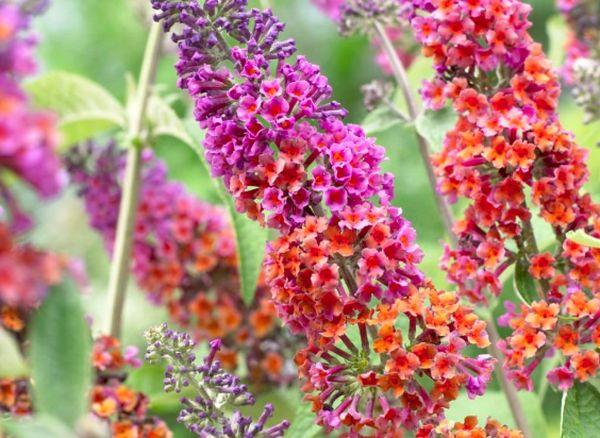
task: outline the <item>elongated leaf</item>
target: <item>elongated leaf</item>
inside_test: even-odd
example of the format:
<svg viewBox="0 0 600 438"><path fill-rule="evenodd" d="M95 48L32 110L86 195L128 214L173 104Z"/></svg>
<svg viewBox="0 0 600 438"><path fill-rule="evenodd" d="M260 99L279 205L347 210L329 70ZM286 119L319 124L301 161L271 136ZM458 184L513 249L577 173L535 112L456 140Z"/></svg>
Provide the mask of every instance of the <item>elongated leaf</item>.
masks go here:
<svg viewBox="0 0 600 438"><path fill-rule="evenodd" d="M53 288L34 317L30 333L31 347L31 365L34 384L33 390L34 400L37 412L51 416L71 427L87 410L91 371L90 357L91 349L91 337L80 300L80 296L71 282L66 282L62 285Z"/></svg>
<svg viewBox="0 0 600 438"><path fill-rule="evenodd" d="M125 126L126 117L124 108L110 93L98 84L84 77L67 72L55 71L42 76L28 83L26 88L37 107L51 110L59 116L59 125L62 136L61 143L64 148L77 142L91 138L99 133Z"/></svg>
<svg viewBox="0 0 600 438"><path fill-rule="evenodd" d="M516 291L519 296L525 303L530 304L538 298L537 291L537 286L535 281L529 272L529 262L523 257L519 257L515 264L514 277L514 286Z"/></svg>
<svg viewBox="0 0 600 438"><path fill-rule="evenodd" d="M59 421L51 417L45 416L34 416L36 417L19 420L10 420L0 423L1 428L7 432L11 436L15 438L35 438L39 437L50 438L76 438L76 434Z"/></svg>
<svg viewBox="0 0 600 438"><path fill-rule="evenodd" d="M594 237L587 234L583 230L579 230L570 232L566 235L567 239L571 240L576 243L580 245L592 248L600 248L600 239Z"/></svg>
<svg viewBox="0 0 600 438"><path fill-rule="evenodd" d="M403 122L402 119L390 108L384 105L382 105L371 112L366 116L361 125L367 135L373 135L387 130Z"/></svg>
<svg viewBox="0 0 600 438"><path fill-rule="evenodd" d="M256 290L258 279L263 262L265 246L268 238L268 230L262 227L256 222L250 219L244 214L239 213L236 209L231 196L227 191L221 181L212 179L229 212L235 235L237 251L239 263L239 269L241 285L241 294L243 299L246 304L250 304L253 300ZM185 124L190 129L195 140L190 145L197 154L202 164L210 174L210 168L204 157L204 153L199 140L201 134L193 135L199 131L192 123Z"/></svg>
<svg viewBox="0 0 600 438"><path fill-rule="evenodd" d="M419 134L429 142L433 150L435 151L440 149L447 132L456 124L457 117L453 109L449 107L444 108L436 111L427 110L421 113L416 119L415 126Z"/></svg>
<svg viewBox="0 0 600 438"><path fill-rule="evenodd" d="M15 340L10 333L0 327L0 357L2 358L0 361L0 378L5 377L9 377L11 378L23 376L27 374L27 366Z"/></svg>
<svg viewBox="0 0 600 438"><path fill-rule="evenodd" d="M588 438L598 436L598 431L600 431L600 393L590 382L582 383L576 381L574 385L569 391L564 394L563 399L561 415L561 438Z"/></svg>

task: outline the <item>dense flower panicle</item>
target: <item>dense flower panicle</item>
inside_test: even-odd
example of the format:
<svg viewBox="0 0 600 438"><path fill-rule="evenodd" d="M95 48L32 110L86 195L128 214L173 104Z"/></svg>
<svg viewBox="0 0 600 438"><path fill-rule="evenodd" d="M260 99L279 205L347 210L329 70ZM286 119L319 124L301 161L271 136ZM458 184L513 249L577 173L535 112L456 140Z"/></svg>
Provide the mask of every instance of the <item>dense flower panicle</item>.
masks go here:
<svg viewBox="0 0 600 438"><path fill-rule="evenodd" d="M261 279L253 305L247 309L240 296L234 236L224 210L201 201L186 191L183 185L168 180L166 165L148 150L144 151L139 200L136 218L132 270L140 288L146 292L151 302L166 306L173 321L189 329L196 340L205 340L221 337L224 345L219 354L222 361L228 369L234 370L239 362L238 353L244 351L248 372L256 383L281 383L291 381L294 373L291 350L295 340L288 336L277 321L275 309L268 299L268 290ZM112 143L105 146L90 143L79 147L68 155L67 167L84 200L92 227L102 234L107 248L111 249L115 237L126 154Z"/></svg>
<svg viewBox="0 0 600 438"><path fill-rule="evenodd" d="M20 83L23 78L35 72L36 64L33 53L37 41L28 31L31 12L37 10L25 2L1 2L0 7L0 176L4 177L9 173L14 174L27 183L42 197L46 198L58 194L65 182L65 176L55 151L57 143L57 132L53 115L33 109L22 89ZM22 212L7 186L0 182L0 218L4 221L9 221L15 231L22 231L30 226L30 218Z"/></svg>
<svg viewBox="0 0 600 438"><path fill-rule="evenodd" d="M225 371L217 357L221 344L221 340L210 341L210 349L199 366L194 353L195 343L188 334L172 331L164 324L147 331L145 335L148 345L145 358L151 363L166 361L168 366L165 373L164 388L166 392L179 392L185 387L191 387L197 394L194 399L184 397L180 400L184 407L181 411L178 420L192 432L201 437L282 437L289 426L289 421L283 421L270 427L265 426L268 420L272 415L275 408L267 403L257 421L236 411L232 413L231 410L244 405L251 405L255 403L255 399L238 377Z"/></svg>
<svg viewBox="0 0 600 438"><path fill-rule="evenodd" d="M318 421L329 430L359 436L380 435L439 421L449 403L465 385L472 396L483 393L494 362L487 356L470 359L461 352L468 343L484 347L488 344L485 326L470 310L460 305L456 294L434 290L417 267L423 255L415 242L415 231L399 209L389 206L393 191L393 176L380 171L386 152L365 135L360 126L343 124L344 110L337 104L328 102L332 91L319 68L300 56L292 63L293 43L276 39L284 26L268 11L249 10L243 0L208 1L201 3L194 1L152 1L158 20L163 20L167 32L176 23L182 24L172 38L179 43L179 84L194 98L196 119L206 131L204 148L214 175L222 177L240 209L256 220L280 232L280 237L268 245L264 274L279 314L292 331L308 336L309 346L295 357L306 384L304 389L318 415ZM421 378L431 383L426 390Z"/></svg>
<svg viewBox="0 0 600 438"><path fill-rule="evenodd" d="M69 266L67 259L61 256L41 251L32 246L15 241L8 224L0 222L0 325L12 331L18 332L23 329L29 312L40 304L42 300L46 295L50 286L60 283L64 272Z"/></svg>
<svg viewBox="0 0 600 438"><path fill-rule="evenodd" d="M599 26L600 22L600 8L597 2L592 0L557 0L557 7L566 20L569 27L569 32L565 46L566 50L565 60L561 70L562 75L567 84L573 84L578 83L576 70L577 60L584 58L598 59L600 56L599 50L600 38Z"/></svg>
<svg viewBox="0 0 600 438"><path fill-rule="evenodd" d="M573 136L561 126L556 112L560 90L558 79L541 48L528 34L530 6L518 0L470 0L455 2L412 1L414 8L411 23L425 54L433 58L437 76L424 84L422 94L429 108L440 109L449 99L459 116L455 127L447 134L442 151L433 157L441 193L452 201L460 197L471 200L463 218L454 227L460 241L456 248L447 248L441 264L451 281L458 285L460 293L479 303L487 303L487 292L497 296L501 290L500 275L513 264L526 267L536 285L539 300L523 307L510 321L515 333L507 340L505 364L520 387L531 388L530 375L545 355L554 352L553 344L564 327L573 327L579 337L577 344L581 347L591 344L590 332L595 330L600 315L594 308L600 292L600 261L598 250L584 248L564 238L568 231L582 229L597 236L599 232L600 208L581 190L589 175L586 165L587 151L576 144ZM554 231L557 243L552 254L538 248L531 222L534 205L545 223ZM567 357L566 367L577 367L578 362ZM562 315L571 322L564 325Z"/></svg>

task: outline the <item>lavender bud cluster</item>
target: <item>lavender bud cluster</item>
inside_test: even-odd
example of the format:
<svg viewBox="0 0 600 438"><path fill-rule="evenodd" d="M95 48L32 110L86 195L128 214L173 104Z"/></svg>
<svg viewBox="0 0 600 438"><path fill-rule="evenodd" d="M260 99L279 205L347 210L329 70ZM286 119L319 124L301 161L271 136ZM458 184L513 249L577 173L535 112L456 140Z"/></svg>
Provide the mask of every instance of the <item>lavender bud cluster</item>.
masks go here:
<svg viewBox="0 0 600 438"><path fill-rule="evenodd" d="M145 358L150 364L164 361L168 364L165 372L164 387L165 392L179 392L188 387L196 392L195 398L182 397L180 401L183 407L178 418L191 432L201 437L238 437L242 438L261 437L270 438L281 437L290 424L287 420L265 429L267 421L272 415L274 410L272 405L267 404L256 422L250 417L242 415L239 411L231 412L233 407L254 404L255 399L238 377L223 370L220 361L216 359L221 344L221 340L214 340L209 343L210 350L199 365L196 363L195 344L189 334L170 330L166 323L146 331L147 350Z"/></svg>
<svg viewBox="0 0 600 438"><path fill-rule="evenodd" d="M341 7L341 17L339 25L340 34L348 36L357 33L371 35L374 23L378 23L384 26L396 24L400 25L399 19L402 15L403 6L401 0L349 0Z"/></svg>

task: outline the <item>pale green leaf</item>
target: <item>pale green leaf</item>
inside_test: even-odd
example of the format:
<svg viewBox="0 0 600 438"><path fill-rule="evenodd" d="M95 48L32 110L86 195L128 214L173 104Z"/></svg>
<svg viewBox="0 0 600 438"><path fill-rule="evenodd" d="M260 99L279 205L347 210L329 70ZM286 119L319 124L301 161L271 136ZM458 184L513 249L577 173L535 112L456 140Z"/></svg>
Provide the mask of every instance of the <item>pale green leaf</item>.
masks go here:
<svg viewBox="0 0 600 438"><path fill-rule="evenodd" d="M268 237L268 230L262 227L256 222L248 218L245 214L239 213L236 209L232 198L225 188L222 182L213 178L216 188L229 212L234 231L238 258L238 262L241 285L241 294L245 303L249 304L253 301L259 276L263 261L265 251L265 247ZM193 142L189 143L200 159L200 161L210 174L210 168L204 156L204 152L200 143L200 137L202 134L198 132L198 128L192 123L187 124L192 133L197 133Z"/></svg>
<svg viewBox="0 0 600 438"><path fill-rule="evenodd" d="M0 423L1 429L8 433L11 437L18 438L36 438L40 437L49 438L76 438L77 435L65 425L56 419L51 417L38 415L38 416L16 420L11 419L7 421Z"/></svg>
<svg viewBox="0 0 600 438"><path fill-rule="evenodd" d="M525 303L530 304L537 299L537 286L535 281L529 272L529 264L525 257L519 257L515 263L514 276L514 287L518 295Z"/></svg>
<svg viewBox="0 0 600 438"><path fill-rule="evenodd" d="M428 141L434 151L439 150L448 131L454 127L457 119L456 113L449 106L436 111L426 110L417 117L415 124L417 131L420 135Z"/></svg>
<svg viewBox="0 0 600 438"><path fill-rule="evenodd" d="M596 436L600 428L600 393L590 382L582 383L576 381L571 389L564 394L561 413L561 438L587 438Z"/></svg>
<svg viewBox="0 0 600 438"><path fill-rule="evenodd" d="M315 423L316 417L311 408L311 403L307 402L300 402L293 417L290 421L291 425L285 436L292 438L314 438L324 436L323 429Z"/></svg>
<svg viewBox="0 0 600 438"><path fill-rule="evenodd" d="M60 131L62 135L61 143L63 147L91 138L100 133L119 127L124 127L126 123L126 115L123 106L106 90L98 84L84 77L71 73L59 71L55 71L41 76L26 84L26 89L31 96L36 106L50 110L58 115Z"/></svg>
<svg viewBox="0 0 600 438"><path fill-rule="evenodd" d="M6 330L0 327L0 357L2 358L0 361L0 378L11 378L23 376L27 374L27 366L14 337Z"/></svg>
<svg viewBox="0 0 600 438"><path fill-rule="evenodd" d="M90 356L91 352L91 339L90 332L81 303L79 294L71 282L67 281L61 286L53 287L33 319L30 332L31 352L31 368L34 385L33 390L34 402L37 412L49 415L71 427L88 410L88 395L90 386L91 370Z"/></svg>
<svg viewBox="0 0 600 438"><path fill-rule="evenodd" d="M398 114L386 105L382 105L369 113L365 118L361 124L361 126L367 135L373 135L387 130L401 123L402 121Z"/></svg>
<svg viewBox="0 0 600 438"><path fill-rule="evenodd" d="M567 233L566 238L580 245L592 248L600 248L600 239L586 234L584 230L580 229L581 230L573 231Z"/></svg>

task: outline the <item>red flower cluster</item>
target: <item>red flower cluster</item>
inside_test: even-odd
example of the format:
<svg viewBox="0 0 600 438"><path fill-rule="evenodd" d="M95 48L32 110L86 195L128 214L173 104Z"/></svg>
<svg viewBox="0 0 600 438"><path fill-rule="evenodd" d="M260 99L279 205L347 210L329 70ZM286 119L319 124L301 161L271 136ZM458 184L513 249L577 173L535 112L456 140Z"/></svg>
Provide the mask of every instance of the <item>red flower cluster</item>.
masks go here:
<svg viewBox="0 0 600 438"><path fill-rule="evenodd" d="M29 245L19 243L15 241L11 231L5 223L0 222L0 325L12 331L18 332L24 328L26 319L29 311L38 306L47 293L49 287L60 282L64 271L68 264L64 257L40 251Z"/></svg>
<svg viewBox="0 0 600 438"><path fill-rule="evenodd" d="M268 290L261 279L253 304L247 309L239 293L240 288L233 231L226 219L227 215L224 210L201 201L186 191L182 185L168 180L166 165L149 151L145 151L135 229L132 270L139 286L153 303L165 305L173 321L189 330L196 340L223 339L223 346L219 352L219 358L226 369L233 370L239 365L238 353L245 352L247 370L255 382L273 383L288 382L292 379L292 348L295 340L288 336L277 321L275 309L268 299ZM88 144L72 151L67 159L69 171L85 202L92 227L101 233L108 249L112 247L116 230L125 160L125 153L112 143L107 146Z"/></svg>
<svg viewBox="0 0 600 438"><path fill-rule="evenodd" d="M29 394L28 381L25 379L18 379L2 378L0 381L0 415L21 416L30 414L32 410L32 401Z"/></svg>
<svg viewBox="0 0 600 438"><path fill-rule="evenodd" d="M330 431L346 431L353 436L381 436L441 421L445 409L465 385L472 396L483 393L494 362L487 356L468 358L463 350L469 344L485 347L488 343L485 325L468 309L459 304L456 294L434 290L417 267L422 255L415 241L415 230L389 202L393 191L392 176L381 171L384 150L367 137L359 126L343 124L340 105L328 101L332 91L318 67L301 57L289 64L294 43L277 39L284 26L268 11L249 10L244 0L152 2L167 30L176 23L184 25L174 37L179 43L180 59L177 65L181 84L195 100L195 116L206 132L204 147L214 175L222 177L241 211L282 233L267 249L266 278L279 314L292 331L306 334L310 345L295 356L302 376L307 382L304 389L318 415L318 421Z"/></svg>
<svg viewBox="0 0 600 438"><path fill-rule="evenodd" d="M556 112L560 90L559 82L539 44L534 43L528 33L530 7L519 0L471 0L455 2L438 1L421 10L416 0L411 22L425 54L434 59L437 77L424 85L423 96L432 109L441 108L449 98L459 117L456 126L447 134L442 151L433 157L441 193L453 201L462 196L470 201L463 219L455 225L459 241L457 248L446 249L442 264L452 282L458 285L460 293L479 303L487 302L486 291L498 296L501 290L500 275L514 263L527 267L536 287L527 294L538 294L539 301L523 306L522 313L510 323L516 330L507 342L506 364L521 387L531 387L529 376L552 345L561 328L571 326L579 337L579 344L589 343L600 315L594 308L600 288L600 261L597 251L583 248L563 238L568 231L580 229L597 234L600 206L593 204L589 195L580 192L589 175L585 162L588 152L576 144L572 135L561 126ZM554 255L539 250L531 222L533 205L539 209L539 215L555 234L558 244ZM586 310L572 315L574 300ZM575 321L571 324L556 324L562 315Z"/></svg>

